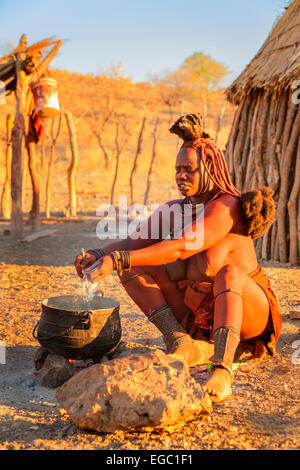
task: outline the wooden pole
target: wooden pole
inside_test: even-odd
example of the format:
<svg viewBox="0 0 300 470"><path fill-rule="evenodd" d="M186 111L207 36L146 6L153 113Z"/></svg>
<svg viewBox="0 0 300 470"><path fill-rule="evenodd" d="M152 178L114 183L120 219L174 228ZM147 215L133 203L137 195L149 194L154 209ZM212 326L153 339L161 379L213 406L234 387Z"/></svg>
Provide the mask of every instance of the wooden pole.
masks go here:
<svg viewBox="0 0 300 470"><path fill-rule="evenodd" d="M142 143L144 130L145 130L146 116L144 116L140 130L140 131L137 144L137 148L131 173L130 178L130 194L131 204L135 203L134 202L134 177L136 173L137 169L139 155L141 154Z"/></svg>
<svg viewBox="0 0 300 470"><path fill-rule="evenodd" d="M45 119L44 127L44 131L41 138L40 156L40 160L41 174L43 174L44 165L45 159L45 151L46 133L47 132L46 127L47 122Z"/></svg>
<svg viewBox="0 0 300 470"><path fill-rule="evenodd" d="M215 143L217 144L220 130L221 130L222 122L224 115L226 107L226 104L224 104L221 109L218 117L217 124L215 139Z"/></svg>
<svg viewBox="0 0 300 470"><path fill-rule="evenodd" d="M279 253L281 262L288 262L288 251L287 228L287 208L289 193L289 186L291 175L291 169L293 156L297 151L297 147L299 138L300 120L300 106L296 112L297 106L290 102L290 115L293 115L294 119L290 122L291 128L286 127L285 132L283 136L285 144L282 150L282 156L280 164L280 178L281 178L279 195L277 212L278 228ZM286 137L288 133L289 137Z"/></svg>
<svg viewBox="0 0 300 470"><path fill-rule="evenodd" d="M50 211L51 189L51 182L53 166L55 158L55 147L57 139L59 135L61 124L61 114L60 112L58 126L56 134L54 136L54 125L55 119L52 119L51 130L51 142L50 155L48 164L48 168L46 184L45 209L45 214L46 218L50 218Z"/></svg>
<svg viewBox="0 0 300 470"><path fill-rule="evenodd" d="M30 219L33 231L38 231L40 228L40 180L41 176L40 167L40 162L38 162L36 155L36 146L34 138L29 134L27 134L25 139L28 156L28 166L31 178L32 188L32 205L30 213Z"/></svg>
<svg viewBox="0 0 300 470"><path fill-rule="evenodd" d="M93 132L97 140L99 146L103 154L104 158L105 165L105 169L108 169L109 161L109 156L107 151L103 143L102 137L100 132L94 130Z"/></svg>
<svg viewBox="0 0 300 470"><path fill-rule="evenodd" d="M242 152L244 145L245 137L247 129L247 125L249 106L251 101L251 97L247 96L246 100L245 100L243 108L241 112L239 129L234 148L233 153L232 159L235 177L235 183L234 183L238 190L242 191L242 177L241 158Z"/></svg>
<svg viewBox="0 0 300 470"><path fill-rule="evenodd" d="M72 158L71 156L71 161L70 165L68 169L68 177L69 199L69 209L71 217L77 217L76 202L76 197L75 176L75 172L78 161L78 151L77 142L74 123L71 111L66 111L65 114L68 129L69 133L71 152Z"/></svg>
<svg viewBox="0 0 300 470"><path fill-rule="evenodd" d="M230 176L231 179L233 183L235 182L235 178L233 162L233 156L234 148L239 129L239 125L240 117L246 98L244 96L239 105L234 117L233 123L230 134L230 138L228 144L226 153L228 164L228 168Z"/></svg>
<svg viewBox="0 0 300 470"><path fill-rule="evenodd" d="M288 103L288 94L289 93L285 92L280 95L278 108L274 116L274 130L273 128L269 137L269 144L267 150L267 159L269 163L268 170L268 184L273 190L275 196L279 188L280 179L280 175L279 162L277 156L279 148L279 141L282 135L286 114L287 107Z"/></svg>
<svg viewBox="0 0 300 470"><path fill-rule="evenodd" d="M257 140L255 150L255 160L256 170L258 178L258 184L260 188L266 184L264 164L263 155L264 157L263 147L266 141L266 133L270 103L271 99L270 94L264 91L261 102L260 116L258 121L257 132L256 130L257 136Z"/></svg>
<svg viewBox="0 0 300 470"><path fill-rule="evenodd" d="M55 158L55 142L54 144L52 140L50 151L50 155L49 158L46 185L45 206L45 214L46 218L50 218L50 204L51 192L50 190L51 186L51 182L53 165Z"/></svg>
<svg viewBox="0 0 300 470"><path fill-rule="evenodd" d="M157 135L157 133L159 122L159 117L157 117L153 133L153 138L152 155L149 169L147 177L146 189L144 197L144 205L147 206L148 202L151 184L151 177L156 156Z"/></svg>
<svg viewBox="0 0 300 470"><path fill-rule="evenodd" d="M244 191L248 189L248 188L244 187L247 185L246 176L247 165L250 152L251 140L252 120L253 120L256 104L256 100L252 99L250 104L248 116L248 120L244 147L242 151L241 162L242 180L242 191Z"/></svg>
<svg viewBox="0 0 300 470"><path fill-rule="evenodd" d="M114 178L112 183L111 192L110 202L113 207L114 196L114 192L116 183L118 176L119 167L120 155L119 134L119 123L116 123L115 141L116 155L116 164L115 169Z"/></svg>
<svg viewBox="0 0 300 470"><path fill-rule="evenodd" d="M298 248L297 225L297 202L298 196L300 192L300 141L299 139L298 144L296 162L294 182L290 195L288 203L289 225L290 238L289 257L290 261L292 265L297 265L298 261Z"/></svg>
<svg viewBox="0 0 300 470"><path fill-rule="evenodd" d="M16 55L16 93L16 111L14 125L12 131L12 145L11 186L12 208L11 229L12 239L21 239L23 235L23 219L22 208L23 202L22 197L23 175L23 139L25 131L25 123L24 112L26 105L26 98L28 87L28 80L24 71L21 70L21 64L24 57L24 51L27 45L27 40L24 34L19 42L20 50Z"/></svg>
<svg viewBox="0 0 300 470"><path fill-rule="evenodd" d="M6 121L6 138L7 142L6 147L6 171L5 180L2 193L1 200L1 214L5 219L10 219L11 215L11 173L12 151L12 140L11 142L12 134L12 129L14 121L14 116L8 113Z"/></svg>

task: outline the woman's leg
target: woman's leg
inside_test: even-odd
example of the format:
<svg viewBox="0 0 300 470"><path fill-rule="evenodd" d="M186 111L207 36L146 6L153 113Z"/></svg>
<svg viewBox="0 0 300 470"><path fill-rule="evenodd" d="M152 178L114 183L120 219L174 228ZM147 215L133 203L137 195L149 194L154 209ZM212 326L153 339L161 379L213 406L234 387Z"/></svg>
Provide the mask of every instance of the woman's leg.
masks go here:
<svg viewBox="0 0 300 470"><path fill-rule="evenodd" d="M215 299L214 314L214 337L215 349L214 364L216 364L203 388L212 396L215 401L221 401L231 394L231 386L232 378L231 367L235 351L241 339L242 340L248 340L260 336L264 331L267 325L269 317L269 304L266 296L263 290L246 274L234 265L227 265L219 270L214 280L214 295Z"/></svg>
<svg viewBox="0 0 300 470"><path fill-rule="evenodd" d="M147 266L145 267L135 267L129 271L124 271L120 279L122 284L129 295L143 312L148 317L155 310L165 304L167 304L172 310L177 320L180 321L183 317L188 307L184 304L182 292L178 288L176 283L171 281L170 280L164 266Z"/></svg>
<svg viewBox="0 0 300 470"><path fill-rule="evenodd" d="M125 271L122 275L120 279L125 289L129 295L155 326L160 330L163 335L168 351L179 355L185 359L190 366L200 363L208 362L211 358L213 353L212 344L206 341L199 340L195 341L190 336L182 327L180 323L189 309L184 302L183 297L183 293L178 288L176 283L171 281L164 267L162 266L148 267L136 267L129 271Z"/></svg>

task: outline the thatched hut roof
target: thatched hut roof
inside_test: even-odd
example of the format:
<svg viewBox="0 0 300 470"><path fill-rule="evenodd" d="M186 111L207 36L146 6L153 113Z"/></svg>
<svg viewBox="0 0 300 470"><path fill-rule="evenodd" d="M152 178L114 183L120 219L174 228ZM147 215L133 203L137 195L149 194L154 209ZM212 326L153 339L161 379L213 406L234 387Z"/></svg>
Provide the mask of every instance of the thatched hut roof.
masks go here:
<svg viewBox="0 0 300 470"><path fill-rule="evenodd" d="M245 93L247 93L254 88L266 88L272 90L279 88L284 89L290 87L293 81L300 78L300 0L293 0L279 19L273 28L270 34L256 55L239 76L226 90L227 98L231 103L238 104Z"/></svg>

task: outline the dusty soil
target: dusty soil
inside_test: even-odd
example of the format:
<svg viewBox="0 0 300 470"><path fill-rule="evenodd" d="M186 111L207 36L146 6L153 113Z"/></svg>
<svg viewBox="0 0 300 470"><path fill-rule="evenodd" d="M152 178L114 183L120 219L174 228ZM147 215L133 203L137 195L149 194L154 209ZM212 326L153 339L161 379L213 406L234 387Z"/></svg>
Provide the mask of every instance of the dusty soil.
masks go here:
<svg viewBox="0 0 300 470"><path fill-rule="evenodd" d="M300 339L300 322L289 318L289 311L299 308L299 295L300 274L299 269L281 265L265 265L265 270L277 295L283 320L283 330L277 346L277 355L254 364L246 365L236 371L232 396L224 403L214 405L212 414L204 420L191 422L179 431L172 433L117 432L110 434L87 432L76 428L60 408L55 398L55 390L39 386L33 363L33 356L39 345L32 335L32 331L41 314L40 304L42 299L57 295L67 294L72 295L82 292L82 285L72 266L74 257L83 246L87 249L98 244L95 234L96 221L92 218L84 222L51 224L44 224L42 228L57 228L55 235L28 243L12 242L9 237L4 235L4 230L10 227L4 223L0 224L0 291L1 295L0 314L0 339L6 345L6 364L0 364L0 449L98 449L102 450L129 449L183 450L222 449L298 449L300 440L300 399L299 395L300 365L295 363L296 351L292 346L293 342ZM117 298L121 304L121 319L124 341L162 346L161 338L156 329L149 323L120 286L114 274L103 282L105 295ZM203 373L196 378L201 382L206 377Z"/></svg>

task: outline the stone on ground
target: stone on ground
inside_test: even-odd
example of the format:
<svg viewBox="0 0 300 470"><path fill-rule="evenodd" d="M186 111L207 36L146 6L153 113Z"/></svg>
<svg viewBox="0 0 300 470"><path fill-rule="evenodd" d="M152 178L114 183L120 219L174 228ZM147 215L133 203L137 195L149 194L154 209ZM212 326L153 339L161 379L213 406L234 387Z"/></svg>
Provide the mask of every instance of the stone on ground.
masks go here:
<svg viewBox="0 0 300 470"><path fill-rule="evenodd" d="M80 428L94 430L101 432L112 432L122 429L140 429L149 430L155 428L177 428L192 420L199 419L211 412L211 402L207 394L203 392L200 385L191 377L187 363L177 356L167 355L162 351L157 350L144 354L135 354L92 366L79 372L59 388L56 393L56 397L61 407L65 409L73 422Z"/></svg>
<svg viewBox="0 0 300 470"><path fill-rule="evenodd" d="M49 354L46 358L44 363L39 373L38 379L41 386L52 388L56 388L60 386L73 376L73 367L66 358L62 356L53 354Z"/></svg>

